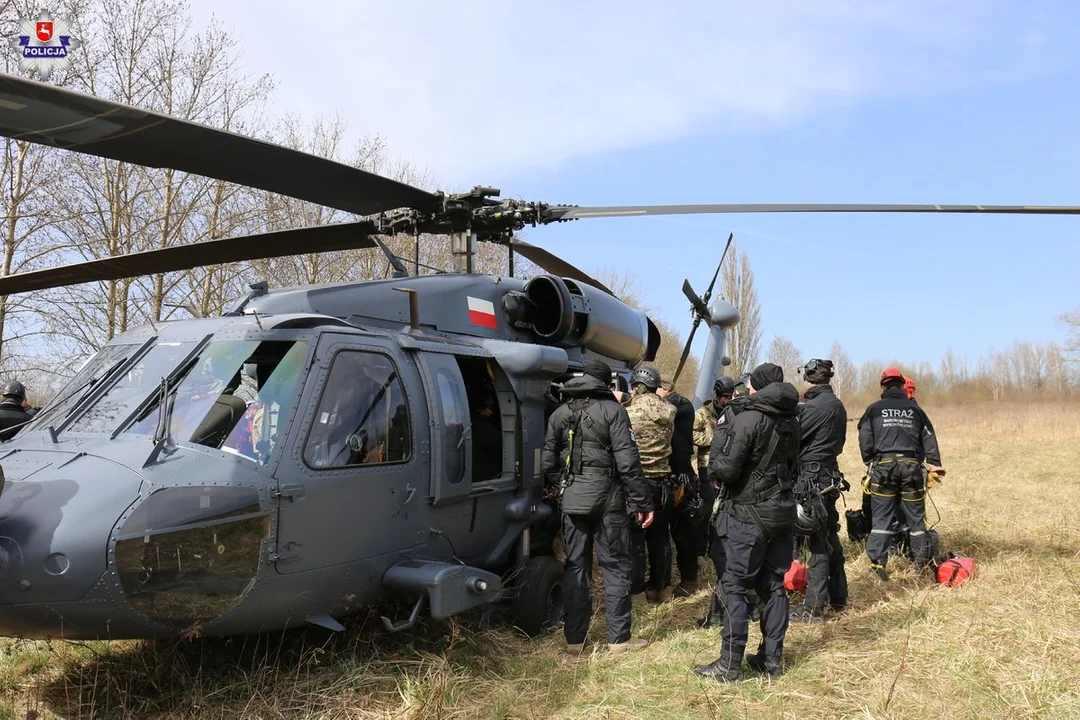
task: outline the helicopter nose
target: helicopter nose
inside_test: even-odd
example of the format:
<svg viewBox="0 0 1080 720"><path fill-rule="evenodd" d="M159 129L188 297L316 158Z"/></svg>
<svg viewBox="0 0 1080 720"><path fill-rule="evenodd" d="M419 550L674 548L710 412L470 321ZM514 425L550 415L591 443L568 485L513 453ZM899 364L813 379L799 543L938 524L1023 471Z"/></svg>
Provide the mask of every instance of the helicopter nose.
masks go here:
<svg viewBox="0 0 1080 720"><path fill-rule="evenodd" d="M112 527L130 504L137 498L142 480L140 475L94 456L23 450L2 461L6 480L0 495L0 606L53 604L79 600L87 595L106 571L108 540ZM7 630L6 613L0 609L0 630Z"/></svg>

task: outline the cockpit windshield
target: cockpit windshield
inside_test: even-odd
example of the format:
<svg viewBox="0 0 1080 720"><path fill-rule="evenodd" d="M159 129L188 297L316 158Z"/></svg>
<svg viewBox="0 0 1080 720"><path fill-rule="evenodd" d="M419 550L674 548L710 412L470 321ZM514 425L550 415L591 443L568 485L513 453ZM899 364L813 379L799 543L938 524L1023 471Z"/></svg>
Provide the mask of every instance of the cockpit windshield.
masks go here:
<svg viewBox="0 0 1080 720"><path fill-rule="evenodd" d="M112 386L67 429L72 432L89 433L110 433L156 390L161 386L162 379L168 376L185 357L190 354L196 343L192 342L159 342L133 364L129 365L126 370Z"/></svg>
<svg viewBox="0 0 1080 720"><path fill-rule="evenodd" d="M308 346L306 341L211 341L181 370L180 377L171 387L164 422L160 416L160 397L154 397L125 432L140 435L153 435L164 431L177 442L189 442L222 449L262 463L268 460L284 424L284 413L289 407L297 390Z"/></svg>
<svg viewBox="0 0 1080 720"><path fill-rule="evenodd" d="M112 373L139 351L142 345L138 343L116 344L106 346L89 359L57 396L41 410L27 427L28 431L40 430L50 426L58 427L83 398L87 396Z"/></svg>

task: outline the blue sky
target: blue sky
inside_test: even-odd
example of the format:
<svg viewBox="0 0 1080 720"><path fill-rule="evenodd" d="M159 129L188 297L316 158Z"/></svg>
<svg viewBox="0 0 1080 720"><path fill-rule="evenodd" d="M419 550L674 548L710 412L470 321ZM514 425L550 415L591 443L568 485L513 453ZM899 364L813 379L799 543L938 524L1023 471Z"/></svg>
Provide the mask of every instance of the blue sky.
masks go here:
<svg viewBox="0 0 1080 720"><path fill-rule="evenodd" d="M275 75L274 110L310 117L337 113L348 119L354 135L381 133L396 154L426 168L451 190L482 183L502 187L504 195L585 205L712 202L866 202L1020 204L1080 204L1080 81L1080 7L1074 3L904 2L727 3L545 2L543 13L528 4L472 1L440 7L417 0L389 3L329 1L313 6L292 1L192 2L200 23L215 15L238 34L246 70ZM586 269L619 266L647 285L646 302L686 332L690 316L679 287L686 276L696 288L705 285L730 230L750 257L763 309L764 336L788 335L808 356L821 355L838 339L857 363L870 358L938 359L949 347L971 358L1019 338L1061 341L1065 334L1055 316L1080 304L1080 217L785 214L589 220L527 231L525 237Z"/></svg>

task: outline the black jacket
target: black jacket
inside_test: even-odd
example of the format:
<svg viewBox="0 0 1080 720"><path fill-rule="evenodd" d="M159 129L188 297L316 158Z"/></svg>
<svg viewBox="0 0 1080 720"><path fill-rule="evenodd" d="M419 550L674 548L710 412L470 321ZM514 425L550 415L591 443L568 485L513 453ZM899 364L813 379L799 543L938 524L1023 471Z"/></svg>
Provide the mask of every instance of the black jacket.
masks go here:
<svg viewBox="0 0 1080 720"><path fill-rule="evenodd" d="M742 506L753 505L757 514L775 535L790 531L795 521L795 501L790 489L797 474L797 460L802 432L797 417L799 393L790 383L772 383L754 394L737 415L732 427L717 426L710 454L710 478L722 485L725 499L734 504L724 506L740 520L749 521L751 517ZM754 474L765 458L774 428L779 437L772 455L755 479Z"/></svg>
<svg viewBox="0 0 1080 720"><path fill-rule="evenodd" d="M0 441L10 440L22 429L22 425L32 419L31 415L25 411L20 403L4 401L6 402L0 402Z"/></svg>
<svg viewBox="0 0 1080 720"><path fill-rule="evenodd" d="M909 399L902 388L894 387L885 391L879 400L870 405L858 423L860 451L864 463L869 463L877 456L884 453L904 454L921 462L926 461L937 466L941 465L940 453L933 427L925 413L916 403Z"/></svg>
<svg viewBox="0 0 1080 720"><path fill-rule="evenodd" d="M799 407L799 417L802 435L799 457L800 462L820 461L835 462L837 457L841 454L846 440L847 422L847 411L829 384L814 386L805 392L805 402Z"/></svg>
<svg viewBox="0 0 1080 720"><path fill-rule="evenodd" d="M633 511L647 512L653 510L652 494L646 482L626 410L613 396L609 388L602 382L588 375L567 380L562 390L563 403L552 414L547 426L540 467L549 482L558 483L570 449L569 437L570 423L574 410L571 403L581 410L581 421L575 443L581 443L581 472L575 474L562 495L562 510L569 514L593 514L604 511L624 511L628 507Z"/></svg>
<svg viewBox="0 0 1080 720"><path fill-rule="evenodd" d="M692 402L675 392L671 392L666 399L670 403L676 407L676 414L674 420L674 429L671 444L671 455L670 460L672 473L676 475L694 475L693 461L695 452L693 437L693 430L695 410Z"/></svg>

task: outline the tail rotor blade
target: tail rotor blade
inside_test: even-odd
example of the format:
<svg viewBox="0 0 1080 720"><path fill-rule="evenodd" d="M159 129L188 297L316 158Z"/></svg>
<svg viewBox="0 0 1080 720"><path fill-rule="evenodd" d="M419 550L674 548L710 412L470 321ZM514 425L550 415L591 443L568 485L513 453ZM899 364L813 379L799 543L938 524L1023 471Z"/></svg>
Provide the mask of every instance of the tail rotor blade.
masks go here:
<svg viewBox="0 0 1080 720"><path fill-rule="evenodd" d="M681 290L690 302L695 313L695 326L702 318L706 323L711 325L711 314L706 304L694 292L688 281L685 279Z"/></svg>
<svg viewBox="0 0 1080 720"><path fill-rule="evenodd" d="M733 241L733 233L730 232L719 264L718 265L713 277L703 297L703 301L706 305L711 297L716 281L720 272L729 249Z"/></svg>
<svg viewBox="0 0 1080 720"><path fill-rule="evenodd" d="M678 364L671 381L673 387L675 386L689 356L694 335L699 324L700 317L696 317L684 347Z"/></svg>

